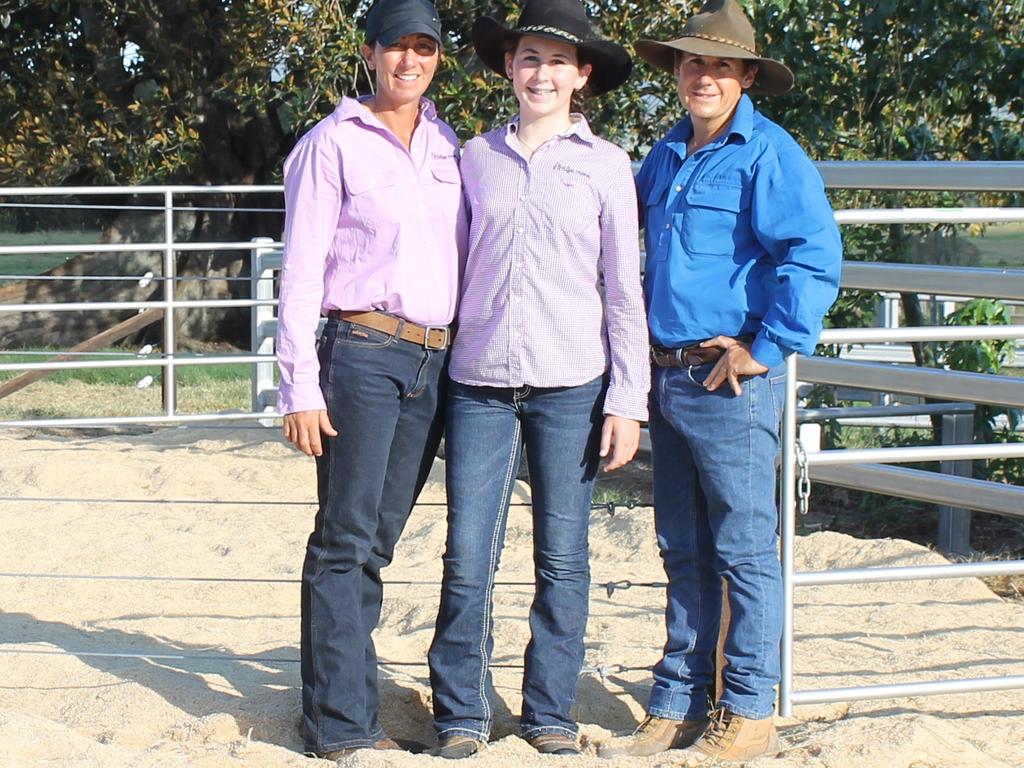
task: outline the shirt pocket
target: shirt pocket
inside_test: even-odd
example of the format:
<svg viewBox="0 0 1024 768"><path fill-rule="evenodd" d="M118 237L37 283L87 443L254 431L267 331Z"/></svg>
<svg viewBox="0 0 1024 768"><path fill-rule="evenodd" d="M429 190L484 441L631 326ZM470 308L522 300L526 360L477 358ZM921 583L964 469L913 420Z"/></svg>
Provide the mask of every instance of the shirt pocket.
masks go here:
<svg viewBox="0 0 1024 768"><path fill-rule="evenodd" d="M742 216L746 208L744 190L741 185L719 184L694 185L686 194L686 205L684 211L673 216L674 224L678 229L684 248L688 254L695 256L714 257L732 256L744 238L739 230Z"/></svg>
<svg viewBox="0 0 1024 768"><path fill-rule="evenodd" d="M462 201L462 182L460 170L456 164L452 163L432 166L431 171L433 179L433 192L437 195L431 199L430 203L434 210L439 210L446 220L452 220L457 217Z"/></svg>
<svg viewBox="0 0 1024 768"><path fill-rule="evenodd" d="M379 171L346 174L344 178L345 190L348 196L348 212L372 231L386 219L398 219L394 214L387 215L388 211L395 212L398 180L397 174L390 170L377 170Z"/></svg>
<svg viewBox="0 0 1024 768"><path fill-rule="evenodd" d="M598 225L601 211L599 197L587 179L577 174L565 174L556 177L547 183L545 192L541 198L545 219L552 230L574 235L582 233Z"/></svg>

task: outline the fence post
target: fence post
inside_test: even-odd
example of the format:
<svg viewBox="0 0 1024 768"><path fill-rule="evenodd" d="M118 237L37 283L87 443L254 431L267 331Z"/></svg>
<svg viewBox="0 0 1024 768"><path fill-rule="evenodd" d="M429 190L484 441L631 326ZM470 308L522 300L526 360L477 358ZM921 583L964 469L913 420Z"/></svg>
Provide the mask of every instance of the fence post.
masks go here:
<svg viewBox="0 0 1024 768"><path fill-rule="evenodd" d="M259 237L251 239L256 246L251 251L250 275L251 285L251 297L258 301L271 301L274 297L274 271L280 262L280 257L272 249L260 244L273 243L273 238ZM274 355L274 335L270 330L275 317L273 305L259 303L251 308L251 349L253 354ZM275 406L269 403L268 393L274 389L274 361L255 363L252 371L251 386L252 412L274 412ZM273 426L273 419L259 419L262 426Z"/></svg>
<svg viewBox="0 0 1024 768"><path fill-rule="evenodd" d="M796 502L797 386L797 355L791 354L786 359L785 400L781 438L782 444L780 509L781 523L781 557L783 588L783 627L780 652L779 716L790 717L792 713L793 673L794 565Z"/></svg>
<svg viewBox="0 0 1024 768"><path fill-rule="evenodd" d="M962 555L969 555L971 551L970 538L971 512L965 509L942 506L938 507L938 525L937 548L945 554ZM942 441L943 445L958 444L962 445L972 443L974 414L947 414L942 416ZM972 473L971 461L940 461L940 471L945 474L951 474L963 477L970 477Z"/></svg>
<svg viewBox="0 0 1024 768"><path fill-rule="evenodd" d="M162 397L165 414L170 417L176 414L176 371L175 364L176 346L175 313L174 303L175 299L176 268L174 244L173 195L172 189L165 189L164 196L165 220L164 224L163 297L167 305L164 312L163 323L163 356L165 363L162 373Z"/></svg>

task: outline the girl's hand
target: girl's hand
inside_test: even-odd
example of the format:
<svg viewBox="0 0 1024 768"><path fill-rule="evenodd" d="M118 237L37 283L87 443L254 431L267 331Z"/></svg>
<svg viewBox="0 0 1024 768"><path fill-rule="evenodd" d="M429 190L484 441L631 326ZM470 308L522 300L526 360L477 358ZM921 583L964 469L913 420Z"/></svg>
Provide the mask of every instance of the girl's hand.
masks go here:
<svg viewBox="0 0 1024 768"><path fill-rule="evenodd" d="M607 415L603 423L599 456L603 459L608 458L601 470L607 472L617 469L629 463L634 457L639 446L640 430L640 425L638 421L620 416Z"/></svg>

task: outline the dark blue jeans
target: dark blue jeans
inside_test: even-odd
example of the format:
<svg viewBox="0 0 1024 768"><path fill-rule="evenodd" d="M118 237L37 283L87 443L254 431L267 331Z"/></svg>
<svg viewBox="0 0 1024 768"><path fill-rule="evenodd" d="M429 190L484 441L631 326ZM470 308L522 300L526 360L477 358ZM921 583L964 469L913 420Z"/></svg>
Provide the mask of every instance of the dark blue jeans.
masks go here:
<svg viewBox="0 0 1024 768"><path fill-rule="evenodd" d="M669 584L666 623L668 637L663 657L654 670L654 684L648 706L648 714L674 719L703 719L715 677L714 660L722 607L721 579L727 580L731 619L725 642L724 692L719 703L740 716L761 719L772 714L779 674L779 650L783 613L781 571L778 556L775 458L779 444L778 429L783 401L784 365L743 381L743 394L737 398L727 384L710 393L701 384L714 365L654 369L650 415L656 531Z"/></svg>
<svg viewBox="0 0 1024 768"><path fill-rule="evenodd" d="M578 733L571 712L583 659L589 588L588 530L593 483L596 475L605 385L601 378L577 387L504 389L467 386L453 382L450 386L446 436L446 462L449 522L440 609L429 657L436 732L442 737L459 734L487 740L493 723L493 690L489 666L493 645L493 588L505 534L510 497L525 442L532 492L535 594L530 613L531 638L525 653L521 731L525 739L545 733Z"/></svg>
<svg viewBox="0 0 1024 768"><path fill-rule="evenodd" d="M377 659L371 635L379 620L383 591L380 570L390 563L395 546L430 469L442 434L447 351L431 351L362 327L354 335L348 322L330 319L319 342L321 383L331 421L339 435L325 440L324 454L317 459L319 508L308 544L303 570L301 605L301 659L305 746L309 752L322 753L343 748L369 746L383 736L378 717Z"/></svg>

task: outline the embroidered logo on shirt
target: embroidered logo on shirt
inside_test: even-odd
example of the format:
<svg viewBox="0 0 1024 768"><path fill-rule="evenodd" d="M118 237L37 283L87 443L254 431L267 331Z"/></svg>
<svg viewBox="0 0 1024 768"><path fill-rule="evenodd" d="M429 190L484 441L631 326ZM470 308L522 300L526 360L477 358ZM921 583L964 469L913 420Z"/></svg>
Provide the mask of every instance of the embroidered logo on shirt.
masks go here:
<svg viewBox="0 0 1024 768"><path fill-rule="evenodd" d="M592 177L587 173L585 171L569 167L559 162L554 165L554 170L558 170L567 173L582 176L588 179Z"/></svg>
<svg viewBox="0 0 1024 768"><path fill-rule="evenodd" d="M452 160L456 158L456 156L454 152L448 154L439 152L433 152L431 157L435 160Z"/></svg>

